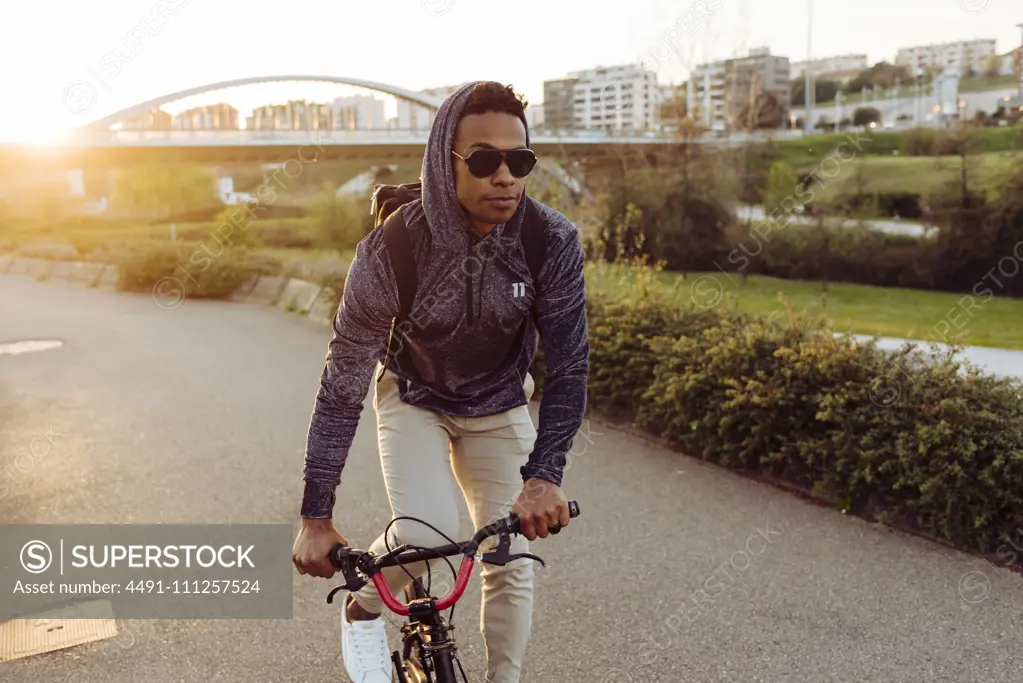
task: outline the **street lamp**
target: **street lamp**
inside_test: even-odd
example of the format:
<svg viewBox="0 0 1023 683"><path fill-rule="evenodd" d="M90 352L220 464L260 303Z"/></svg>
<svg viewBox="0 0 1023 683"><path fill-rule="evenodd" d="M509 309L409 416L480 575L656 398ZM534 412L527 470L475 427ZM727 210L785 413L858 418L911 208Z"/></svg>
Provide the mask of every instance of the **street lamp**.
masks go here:
<svg viewBox="0 0 1023 683"><path fill-rule="evenodd" d="M813 114L812 107L813 98L812 81L812 0L807 0L808 9L807 60L807 67L805 73L805 101L806 117L804 123L804 129L807 134L812 130L812 118Z"/></svg>
<svg viewBox="0 0 1023 683"><path fill-rule="evenodd" d="M1020 52L1017 62L1019 63L1019 87L1020 95L1023 96L1023 43L1021 43ZM1018 29L1019 27L1023 32L1023 23L1017 24Z"/></svg>

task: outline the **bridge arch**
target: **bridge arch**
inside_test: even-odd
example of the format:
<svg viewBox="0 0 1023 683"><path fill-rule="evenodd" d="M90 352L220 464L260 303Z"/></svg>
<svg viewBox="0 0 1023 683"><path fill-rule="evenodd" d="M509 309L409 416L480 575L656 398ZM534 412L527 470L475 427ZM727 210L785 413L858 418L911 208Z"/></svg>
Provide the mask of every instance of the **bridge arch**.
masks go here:
<svg viewBox="0 0 1023 683"><path fill-rule="evenodd" d="M141 116L162 105L196 95L228 88L254 84L277 82L325 82L364 88L393 96L399 99L418 104L436 111L443 102L442 97L411 91L407 89L378 82L345 77L317 75L279 75L253 77L229 80L191 88L152 99L126 108L87 124L82 128L91 129L106 129L113 125Z"/></svg>

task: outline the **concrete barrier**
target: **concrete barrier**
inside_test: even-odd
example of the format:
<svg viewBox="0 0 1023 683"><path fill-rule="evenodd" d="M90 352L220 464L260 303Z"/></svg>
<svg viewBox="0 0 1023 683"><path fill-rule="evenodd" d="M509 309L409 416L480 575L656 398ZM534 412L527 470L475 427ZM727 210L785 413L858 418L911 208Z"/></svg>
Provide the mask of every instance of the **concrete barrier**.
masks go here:
<svg viewBox="0 0 1023 683"><path fill-rule="evenodd" d="M97 287L112 289L117 287L119 280L118 267L111 264L105 264L97 280Z"/></svg>
<svg viewBox="0 0 1023 683"><path fill-rule="evenodd" d="M270 305L282 309L299 312L305 311L308 318L323 325L330 325L337 311L341 295L330 288L303 280L278 276L257 276L245 281L229 298L235 301L245 301ZM116 265L93 262L53 261L41 259L0 257L0 274L46 276L63 281L78 283L110 289L116 289L119 279L119 272Z"/></svg>
<svg viewBox="0 0 1023 683"><path fill-rule="evenodd" d="M57 264L51 276L52 279L85 284L90 285L96 282L103 268L104 264L91 262L72 262L64 261Z"/></svg>
<svg viewBox="0 0 1023 683"><path fill-rule="evenodd" d="M86 262L62 261L57 263L53 271L50 275L51 279L72 282L81 282L90 283L94 281L102 269L102 264Z"/></svg>
<svg viewBox="0 0 1023 683"><path fill-rule="evenodd" d="M60 262L41 259L25 259L29 261L27 274L38 279L47 278L51 275L55 267Z"/></svg>
<svg viewBox="0 0 1023 683"><path fill-rule="evenodd" d="M314 304L310 307L308 317L316 322L326 325L332 324L333 319L337 311L340 301L340 295L328 286L321 289L321 290Z"/></svg>
<svg viewBox="0 0 1023 683"><path fill-rule="evenodd" d="M259 280L259 276L252 276L244 282L230 295L229 300L239 302L243 302L247 301Z"/></svg>
<svg viewBox="0 0 1023 683"><path fill-rule="evenodd" d="M309 313L322 287L317 284L294 278L288 281L276 305L285 310Z"/></svg>
<svg viewBox="0 0 1023 683"><path fill-rule="evenodd" d="M259 279L246 301L275 305L280 298L282 292L287 284L288 278L277 276L264 276Z"/></svg>
<svg viewBox="0 0 1023 683"><path fill-rule="evenodd" d="M30 259L14 257L10 265L6 274L13 275L25 275L29 274Z"/></svg>
<svg viewBox="0 0 1023 683"><path fill-rule="evenodd" d="M82 262L77 264L77 267L73 274L72 281L92 286L97 283L102 273L106 268L106 264L91 262Z"/></svg>
<svg viewBox="0 0 1023 683"><path fill-rule="evenodd" d="M76 263L68 261L63 261L57 263L50 275L51 279L65 281L70 281Z"/></svg>

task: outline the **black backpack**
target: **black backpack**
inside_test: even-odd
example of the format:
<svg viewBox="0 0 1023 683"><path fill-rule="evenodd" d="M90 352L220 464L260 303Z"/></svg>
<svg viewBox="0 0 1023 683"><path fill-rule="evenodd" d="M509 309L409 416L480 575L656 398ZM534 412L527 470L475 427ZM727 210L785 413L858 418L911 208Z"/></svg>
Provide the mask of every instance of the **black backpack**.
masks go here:
<svg viewBox="0 0 1023 683"><path fill-rule="evenodd" d="M421 182L401 185L375 185L371 200L371 212L376 227L383 230L384 240L397 283L400 307L399 314L392 321L390 338L394 335L395 327L409 319L418 286L417 268L404 219L398 209L405 204L421 197L422 191ZM520 234L525 256L532 277L535 284L546 256L546 250L542 218L532 201L527 201L526 210ZM381 377L390 357L391 339L389 338ZM539 331L534 310L532 312L534 323Z"/></svg>

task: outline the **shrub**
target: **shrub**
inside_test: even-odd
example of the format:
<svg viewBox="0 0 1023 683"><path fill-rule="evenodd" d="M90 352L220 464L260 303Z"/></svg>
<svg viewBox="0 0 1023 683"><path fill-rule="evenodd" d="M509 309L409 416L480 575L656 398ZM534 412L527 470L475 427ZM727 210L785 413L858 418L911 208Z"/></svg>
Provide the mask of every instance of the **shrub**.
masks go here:
<svg viewBox="0 0 1023 683"><path fill-rule="evenodd" d="M259 232L259 236L262 242L266 247L275 248L293 248L308 249L314 247L314 240L308 235L304 234L297 229L285 224L278 224L276 226L265 228Z"/></svg>
<svg viewBox="0 0 1023 683"><path fill-rule="evenodd" d="M868 208L874 211L874 215L888 217L896 213L903 218L919 218L923 215L920 193L901 192L877 192L864 195L852 195L841 197L837 203L839 207L847 208L852 212L859 212Z"/></svg>
<svg viewBox="0 0 1023 683"><path fill-rule="evenodd" d="M877 108L871 107L859 107L854 110L853 119L853 125L858 126L865 126L871 123L880 123L883 119L881 112Z"/></svg>
<svg viewBox="0 0 1023 683"><path fill-rule="evenodd" d="M794 194L800 181L799 177L785 161L776 161L770 168L766 187L762 193L764 203L768 210L781 206L783 201Z"/></svg>
<svg viewBox="0 0 1023 683"><path fill-rule="evenodd" d="M597 281L588 305L591 364L589 391L592 407L635 417L638 425L695 455L731 467L761 473L793 484L838 506L940 537L967 549L991 551L1023 523L1023 382L990 377L953 360L952 351L930 354L907 345L895 355L839 335L819 321L790 314L751 318L737 317L720 308L710 311L678 306L677 296L655 293L656 278L648 272L627 271L639 283L614 290L613 278L588 266L587 283ZM649 295L634 298L646 287Z"/></svg>
<svg viewBox="0 0 1023 683"><path fill-rule="evenodd" d="M268 264L257 262L242 250L234 249L224 249L219 253L211 247L208 251L201 245L171 244L154 243L121 252L116 259L119 275L119 289L144 292L151 291L162 281L173 280L173 284L188 298L223 298L229 296L244 282L251 277L264 271Z"/></svg>
<svg viewBox="0 0 1023 683"><path fill-rule="evenodd" d="M342 251L353 249L372 227L372 218L369 214L369 199L355 196L338 195L329 183L325 183L322 190L315 200L311 214L314 218L319 239L322 246Z"/></svg>
<svg viewBox="0 0 1023 683"><path fill-rule="evenodd" d="M933 156L939 134L936 130L929 128L914 128L904 132L902 138L900 148L901 154L911 156Z"/></svg>
<svg viewBox="0 0 1023 683"><path fill-rule="evenodd" d="M219 243L224 242L234 248L249 249L261 246L261 241L257 235L255 227L256 221L248 215L244 207L238 206L226 206L215 215L213 228L209 236Z"/></svg>

